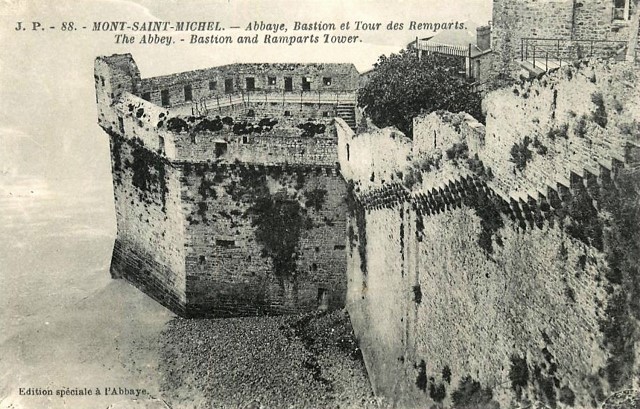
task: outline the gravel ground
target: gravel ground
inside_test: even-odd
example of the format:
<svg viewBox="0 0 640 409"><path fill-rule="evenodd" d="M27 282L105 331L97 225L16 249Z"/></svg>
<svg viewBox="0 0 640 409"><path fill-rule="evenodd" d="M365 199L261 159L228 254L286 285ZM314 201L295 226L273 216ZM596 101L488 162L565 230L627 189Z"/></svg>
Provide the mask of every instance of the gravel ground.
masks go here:
<svg viewBox="0 0 640 409"><path fill-rule="evenodd" d="M205 320L175 319L169 323L161 338L161 388L165 401L173 408L252 408L383 408L384 404L373 396L347 313L342 311L291 316Z"/></svg>

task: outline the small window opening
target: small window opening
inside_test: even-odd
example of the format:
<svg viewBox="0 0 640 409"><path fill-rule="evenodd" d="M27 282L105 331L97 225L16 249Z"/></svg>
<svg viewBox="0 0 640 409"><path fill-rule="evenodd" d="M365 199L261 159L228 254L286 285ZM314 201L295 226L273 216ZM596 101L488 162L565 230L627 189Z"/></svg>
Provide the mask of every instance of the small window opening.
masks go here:
<svg viewBox="0 0 640 409"><path fill-rule="evenodd" d="M305 91L310 91L311 89L311 84L310 80L306 77L303 77L302 80L302 90Z"/></svg>
<svg viewBox="0 0 640 409"><path fill-rule="evenodd" d="M246 80L246 90L249 91L255 91L255 78L251 77L247 77Z"/></svg>
<svg viewBox="0 0 640 409"><path fill-rule="evenodd" d="M162 90L161 93L161 102L162 106L169 106L170 104L170 98L169 91L167 90Z"/></svg>
<svg viewBox="0 0 640 409"><path fill-rule="evenodd" d="M622 21L627 21L630 17L630 11L629 0L614 0L613 20Z"/></svg>
<svg viewBox="0 0 640 409"><path fill-rule="evenodd" d="M216 244L217 246L226 247L231 247L235 246L235 241L233 240L220 239L216 239Z"/></svg>

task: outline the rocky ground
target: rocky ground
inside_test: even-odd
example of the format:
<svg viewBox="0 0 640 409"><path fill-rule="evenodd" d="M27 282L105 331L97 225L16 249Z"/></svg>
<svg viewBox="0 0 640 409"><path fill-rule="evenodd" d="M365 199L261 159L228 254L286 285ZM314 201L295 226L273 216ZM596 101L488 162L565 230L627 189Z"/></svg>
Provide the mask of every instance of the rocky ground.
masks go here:
<svg viewBox="0 0 640 409"><path fill-rule="evenodd" d="M342 310L330 313L318 313L284 317L271 317L205 320L174 319L167 325L160 342L161 360L160 367L162 396L170 408L381 408L385 404L373 397L359 349L354 338L347 313Z"/></svg>

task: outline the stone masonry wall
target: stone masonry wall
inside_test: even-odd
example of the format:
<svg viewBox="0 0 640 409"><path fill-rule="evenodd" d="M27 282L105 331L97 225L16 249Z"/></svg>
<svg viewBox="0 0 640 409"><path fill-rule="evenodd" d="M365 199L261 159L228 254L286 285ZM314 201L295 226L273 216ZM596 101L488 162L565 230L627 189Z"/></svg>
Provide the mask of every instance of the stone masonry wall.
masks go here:
<svg viewBox="0 0 640 409"><path fill-rule="evenodd" d="M131 139L140 139L151 150L168 159L176 159L175 139L172 133L168 132L166 124L169 118L169 112L167 109L157 106L130 93L125 93L122 98L117 110L119 115L118 122L122 132L125 137Z"/></svg>
<svg viewBox="0 0 640 409"><path fill-rule="evenodd" d="M96 58L94 65L94 80L96 92L96 100L98 115L98 124L104 128L109 128L118 129L118 124L117 113L113 106L125 92L135 92L136 84L140 78L140 74L135 63L130 54L124 54Z"/></svg>
<svg viewBox="0 0 640 409"><path fill-rule="evenodd" d="M406 292L405 262L402 236L407 232L403 224L403 205L357 216L354 208L350 214L349 223L348 293L347 298L350 317L363 354L369 377L375 393L379 396L402 396L412 390L404 377L404 366L401 360L406 351L406 331L404 319L408 298L397 296ZM366 227L358 225L366 222Z"/></svg>
<svg viewBox="0 0 640 409"><path fill-rule="evenodd" d="M278 124L269 129L258 132L240 133L234 133L230 127L217 131L187 131L175 134L176 158L182 161L200 162L205 161L215 161L219 163L230 163L241 162L251 164L270 166L294 165L328 167L334 167L337 162L336 146L337 142L332 121L307 121L309 120L278 118ZM304 133L297 125L303 125L307 123L312 123L317 126L321 125L322 133L317 133L312 136ZM253 119L249 124L257 126L260 121Z"/></svg>
<svg viewBox="0 0 640 409"><path fill-rule="evenodd" d="M344 307L345 287L344 272L346 267L345 242L346 233L345 184L333 168L304 168L256 167L242 164L232 165L183 164L184 176L182 180L182 202L187 221L186 237L187 241L186 255L188 315L223 317L228 316L292 313L322 308L323 297L326 309ZM265 221L257 218L267 202L277 197L286 199L290 209L298 209L286 220L279 220L286 225L267 232L274 243L283 240L281 229L298 230L295 245L294 271L279 275L274 266L274 254L266 254L265 247L273 244L262 242L257 232Z"/></svg>
<svg viewBox="0 0 640 409"><path fill-rule="evenodd" d="M604 257L561 231L557 225L522 231L514 221L507 221L499 232L503 247L497 246L490 257L477 245L482 229L482 221L474 210L463 207L423 219L423 236L417 246L415 277L422 302L413 302L410 345L406 359L418 366L423 360L426 364L426 372L437 389L444 386L444 402L451 406L453 393L467 376L492 390L494 400L506 407L516 401L536 400L545 402L552 407L559 403L567 405L575 395L574 404L579 407L595 407L598 372L606 363L607 353L598 321L604 313L606 292L597 266L605 263ZM525 367L530 375L521 386L513 387L510 379ZM446 367L450 371L449 381L442 375ZM425 397L430 391L431 383L425 391Z"/></svg>
<svg viewBox="0 0 640 409"><path fill-rule="evenodd" d="M143 79L138 87L140 97L148 93L151 102L162 107L162 91L168 91L170 105L185 103L185 85L191 86L193 101L216 96L223 98L226 94L247 92L247 85L246 78L254 78L255 92L259 93L263 92L276 94L285 92L285 77L291 78L292 84L292 90L287 92L301 92L303 77L310 81L310 91L336 92L356 90L358 81L358 72L352 64L232 64L230 65L151 78ZM229 90L225 89L225 80L231 80L232 86ZM325 83L324 78L331 78L330 83Z"/></svg>
<svg viewBox="0 0 640 409"><path fill-rule="evenodd" d="M287 102L283 102L282 98L269 98L268 102L264 102L264 97L258 100L252 99L243 102L239 100L232 105L225 105L225 101L221 99L219 106L215 99L192 104L185 104L170 108L171 116L177 116L188 117L194 115L215 117L216 115L221 117L228 116L235 118L244 118L248 120L254 120L266 117L276 117L319 118L332 118L337 116L336 103L294 102L289 102L294 100L286 100ZM302 101L310 101L306 99Z"/></svg>
<svg viewBox="0 0 640 409"><path fill-rule="evenodd" d="M399 177L398 172L405 168L412 149L411 140L395 128L371 129L366 132L355 134L344 121L336 118L336 125L338 144L337 152L339 159L341 174L348 180L358 180L357 189L372 189L381 187L386 183L391 183ZM374 145L379 149L369 149Z"/></svg>
<svg viewBox="0 0 640 409"><path fill-rule="evenodd" d="M142 80L132 57L127 54L97 58L95 62L95 82L99 124L110 137L117 226L111 271L114 278L125 278L174 312L184 316L215 317L263 314L277 314L342 308L345 296L346 236L345 183L337 172L337 140L330 113L320 115L320 109L335 110L335 104L321 103L290 104L293 112L284 112L288 106L256 101L255 105L245 105L246 112L222 119L205 112L179 114L171 107L161 107L153 93L171 88L169 105L183 103L190 85L193 101L206 86L209 97L221 89L214 87L216 79L234 78L234 92L247 90L239 82L247 77L256 78L256 91L276 91L283 86L283 77L270 84L275 74L304 78L325 92L352 90L357 81L357 70L349 64L242 64ZM322 117L310 120L307 115ZM274 115L265 117L273 109Z"/></svg>
<svg viewBox="0 0 640 409"><path fill-rule="evenodd" d="M631 33L630 21L618 22L613 20L614 0L598 0L579 2L568 0L543 0L539 1L523 0L493 0L492 47L499 57L496 61L498 65L498 71L511 70L515 69L519 60L522 46L521 38L545 38L567 40L604 40L627 41ZM590 52L591 43L583 43L584 53ZM633 15L636 5L631 1L631 15ZM596 48L603 44L595 44Z"/></svg>
<svg viewBox="0 0 640 409"><path fill-rule="evenodd" d="M590 178L615 169L639 145L637 117L640 113L640 91L637 85L637 71L631 66L624 64L605 65L592 62L583 64L578 68L568 67L537 80L492 93L484 102L488 113L485 135L473 136L471 140L481 138L476 144L478 157L492 168L496 177L492 182L497 189L516 199L527 200L527 196L537 199L540 194L547 196L549 188L557 190L558 183L569 188L571 177ZM524 155L512 155L512 149L519 149Z"/></svg>
<svg viewBox="0 0 640 409"><path fill-rule="evenodd" d="M486 128L463 114L435 113L414 120L413 156L396 170L402 173L401 181L372 186L360 176L349 180L351 201L349 234L355 244L349 246L347 306L376 392L386 396L401 407L424 407L435 403L448 407L527 407L534 400L550 407L598 407L612 392L638 387L638 305L639 225L640 126L637 121L637 81L628 67L591 65L561 71L520 87L488 95ZM353 136L338 126L339 145ZM341 169L350 172L350 165L340 152ZM549 130L579 117L558 132ZM351 156L367 156L368 152L351 151Z"/></svg>
<svg viewBox="0 0 640 409"><path fill-rule="evenodd" d="M184 312L186 301L185 257L184 219L180 195L180 171L138 142L125 139L112 132L110 138L117 227L117 235L111 265L111 273L114 278L124 278L173 311Z"/></svg>

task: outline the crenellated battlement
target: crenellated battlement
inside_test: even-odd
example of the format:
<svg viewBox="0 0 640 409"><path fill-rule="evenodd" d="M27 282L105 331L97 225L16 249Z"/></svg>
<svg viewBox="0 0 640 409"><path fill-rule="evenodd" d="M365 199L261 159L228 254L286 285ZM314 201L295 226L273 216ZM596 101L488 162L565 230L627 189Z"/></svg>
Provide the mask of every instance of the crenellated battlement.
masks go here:
<svg viewBox="0 0 640 409"><path fill-rule="evenodd" d="M391 128L356 134L344 126L337 125L340 171L350 184L354 200L349 219L350 241L348 267L350 281L347 304L376 393L389 397L402 407L424 407L436 402L447 407L463 402L471 384L484 391L482 401L474 400L474 407L520 407L534 400L551 407L597 407L608 395L623 389L637 388L638 363L632 358L640 347L625 334L637 327L637 309L628 294L636 294L637 239L630 232L638 228L640 138L638 70L629 65L590 61L562 68L534 80L488 94L484 102L487 118L485 126L464 113L435 112L414 118L413 141ZM509 381L525 372L529 375L518 384Z"/></svg>
<svg viewBox="0 0 640 409"><path fill-rule="evenodd" d="M583 180L591 184L623 167L637 169L640 149L640 126L636 118L640 113L640 94L636 82L637 71L631 66L621 64L609 66L596 62L586 62L576 66L566 67L529 82L489 94L484 103L487 110L487 125L483 125L468 115L437 112L414 118L414 139L410 141L395 130L377 130L374 138L338 128L342 172L364 191L381 187L386 182L392 183L394 173L409 187L430 190L441 183L448 185L447 179L470 175L478 176L505 201L520 203L552 195L561 196ZM384 151L390 166L381 159L363 159ZM366 177L377 172L391 176L372 181ZM354 162L347 160L344 154L347 144ZM421 182L408 181L417 171ZM354 166L362 167L363 162L368 163L366 170L355 171Z"/></svg>

